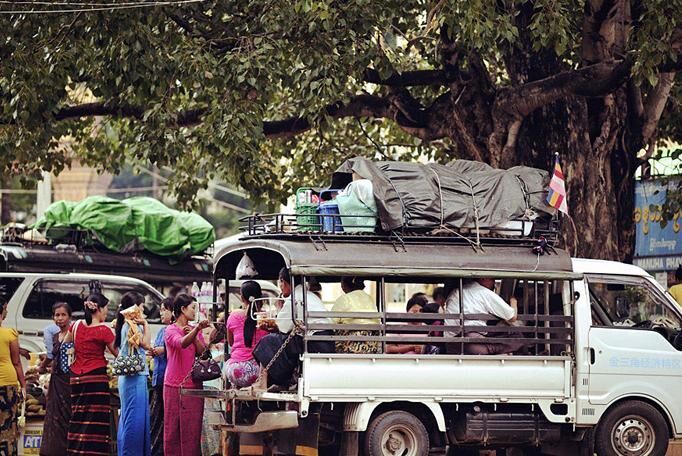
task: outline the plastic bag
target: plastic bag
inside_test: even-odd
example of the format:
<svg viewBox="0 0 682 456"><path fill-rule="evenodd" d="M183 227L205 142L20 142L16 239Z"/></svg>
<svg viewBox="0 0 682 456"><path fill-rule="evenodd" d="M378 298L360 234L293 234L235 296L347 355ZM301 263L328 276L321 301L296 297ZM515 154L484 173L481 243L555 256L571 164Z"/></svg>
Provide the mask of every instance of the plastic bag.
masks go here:
<svg viewBox="0 0 682 456"><path fill-rule="evenodd" d="M367 179L362 179L350 182L345 189L338 193L336 199L341 217L344 231L349 232L371 232L375 229L377 218L377 211L376 204L373 193L373 186L371 181Z"/></svg>
<svg viewBox="0 0 682 456"><path fill-rule="evenodd" d="M236 279L247 279L254 278L258 276L258 272L255 267L255 265L248 255L245 252L243 256L238 264L236 270Z"/></svg>

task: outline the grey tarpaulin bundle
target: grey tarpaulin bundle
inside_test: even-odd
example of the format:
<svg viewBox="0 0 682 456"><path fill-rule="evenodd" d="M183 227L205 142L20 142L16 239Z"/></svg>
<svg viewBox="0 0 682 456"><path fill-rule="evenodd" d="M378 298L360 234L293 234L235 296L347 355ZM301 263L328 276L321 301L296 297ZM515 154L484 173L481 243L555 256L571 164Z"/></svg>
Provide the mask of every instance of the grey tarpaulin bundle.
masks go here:
<svg viewBox="0 0 682 456"><path fill-rule="evenodd" d="M473 228L499 227L513 220L531 220L535 218L554 214L555 210L545 203L546 190L550 177L547 171L523 166L519 166L504 170L493 168L484 163L457 159L445 165L386 161L374 162L361 157L346 160L333 174L331 188L344 188L353 178L353 173L372 182L381 227L385 232L402 228L413 229L432 229L440 227Z"/></svg>

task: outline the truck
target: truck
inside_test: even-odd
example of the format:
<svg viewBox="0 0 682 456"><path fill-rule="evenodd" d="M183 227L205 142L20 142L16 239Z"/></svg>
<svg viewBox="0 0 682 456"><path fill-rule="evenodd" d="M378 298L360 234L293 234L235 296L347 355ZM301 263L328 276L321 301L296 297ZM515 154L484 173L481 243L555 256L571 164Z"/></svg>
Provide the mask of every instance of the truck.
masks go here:
<svg viewBox="0 0 682 456"><path fill-rule="evenodd" d="M539 246L537 238L511 239L490 234L473 242L460 236L418 234L402 235L304 233L286 228L254 232L215 254L214 273L216 279L234 280L238 264L246 253L253 261L261 279L276 280L281 267L289 270L293 283L305 288L310 278L332 288L344 276L362 277L369 285L376 302L376 313L309 312L305 291L302 295L302 312L293 314L303 346L293 385L258 384L240 389L227 387L220 391L186 390L184 394L216 398L224 402L224 412L210 419L223 433L226 454L328 454L378 456L476 453L482 449L512 450L525 454L573 454L609 456L664 455L670 439L682 439L682 313L666 290L641 268L618 262L573 258L562 249ZM462 312L438 314L445 324L434 327L432 314L411 314L396 308L396 303L408 297L403 290L444 286L461 293L464 284L478 278L495 279L495 291L508 302L517 300L519 326L500 325L478 328L491 343L519 343L524 348L512 354L467 355L466 345L476 343L465 321L472 319L496 322L490 314L466 315ZM311 353L307 344L322 340L337 342L352 340L379 343L379 353ZM390 354L386 346L397 343L434 344L456 348L445 354ZM376 325L347 326L339 318L374 318ZM334 323L313 323L319 317L330 318ZM363 335L348 335L348 330L363 330Z"/></svg>

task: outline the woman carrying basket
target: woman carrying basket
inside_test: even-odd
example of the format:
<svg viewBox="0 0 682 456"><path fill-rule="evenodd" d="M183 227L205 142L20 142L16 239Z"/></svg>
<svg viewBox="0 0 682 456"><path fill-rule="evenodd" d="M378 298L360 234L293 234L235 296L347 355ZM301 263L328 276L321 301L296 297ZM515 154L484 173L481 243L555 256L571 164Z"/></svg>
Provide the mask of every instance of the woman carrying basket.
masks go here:
<svg viewBox="0 0 682 456"><path fill-rule="evenodd" d="M121 405L117 439L118 456L151 456L149 395L147 385L147 379L149 375L148 366L146 362L146 351L150 346L151 335L146 321L143 316L142 306L145 297L135 292L128 292L122 296L117 317L115 347L120 349L117 366L127 361L132 366L141 366L134 368L130 367L128 372L113 372L118 375L118 386Z"/></svg>

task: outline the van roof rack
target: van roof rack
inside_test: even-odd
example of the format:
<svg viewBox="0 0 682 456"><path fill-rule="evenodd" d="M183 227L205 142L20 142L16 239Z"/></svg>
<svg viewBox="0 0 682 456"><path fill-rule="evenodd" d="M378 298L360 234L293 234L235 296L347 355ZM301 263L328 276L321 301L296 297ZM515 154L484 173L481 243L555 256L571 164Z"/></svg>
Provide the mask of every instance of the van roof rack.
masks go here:
<svg viewBox="0 0 682 456"><path fill-rule="evenodd" d="M60 228L61 237L57 240L48 239L39 230L32 229L20 224L2 226L0 237L0 246L7 246L11 245L26 248L52 248L71 251L86 252L93 252L105 254L127 255L129 254L114 251L109 249L100 242L97 237L91 231L75 228ZM197 258L212 258L215 249L211 246L205 251L191 256ZM138 253L156 256L149 252L143 250L129 253L131 255Z"/></svg>
<svg viewBox="0 0 682 456"><path fill-rule="evenodd" d="M557 244L559 231L559 217L539 218L533 221L523 220L515 220L505 226L470 228L454 228L446 226L414 229L404 228L387 232L377 226L373 229L354 226L345 228L340 222L343 216L319 214L315 216L283 213L249 215L240 219L240 229L246 234L242 239L262 238L296 240L314 242L384 242L396 244L412 244L439 243L470 244L474 247L482 247L488 245L510 245L536 247L541 241L551 248Z"/></svg>

